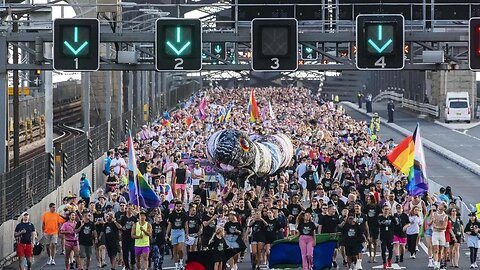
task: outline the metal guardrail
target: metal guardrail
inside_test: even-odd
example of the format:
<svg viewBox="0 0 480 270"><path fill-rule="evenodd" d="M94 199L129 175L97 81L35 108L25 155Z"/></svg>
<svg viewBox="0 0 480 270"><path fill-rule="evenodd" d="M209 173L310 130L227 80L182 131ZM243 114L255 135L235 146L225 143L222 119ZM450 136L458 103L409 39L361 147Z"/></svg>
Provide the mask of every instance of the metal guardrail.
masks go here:
<svg viewBox="0 0 480 270"><path fill-rule="evenodd" d="M425 114L433 116L437 118L440 116L440 111L439 106L423 103L417 101L411 100L404 98L402 93L391 91L383 91L373 99L373 102L378 102L382 100L389 99L399 102L401 102L402 106L411 110Z"/></svg>

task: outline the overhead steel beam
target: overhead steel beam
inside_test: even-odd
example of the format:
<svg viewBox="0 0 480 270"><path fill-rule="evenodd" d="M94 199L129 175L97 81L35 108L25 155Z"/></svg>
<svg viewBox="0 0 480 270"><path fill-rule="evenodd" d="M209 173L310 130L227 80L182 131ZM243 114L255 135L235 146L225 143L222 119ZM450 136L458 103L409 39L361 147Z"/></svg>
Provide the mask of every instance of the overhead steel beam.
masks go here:
<svg viewBox="0 0 480 270"><path fill-rule="evenodd" d="M154 64L138 64L134 65L124 64L118 64L100 63L100 70L107 71L119 71L123 70L142 71L142 70L151 71L156 70ZM324 65L319 64L315 65L300 65L297 70L333 71L338 70L357 70L354 65L334 64L326 64ZM251 64L229 64L227 65L204 65L201 70L219 70L234 71L251 70ZM424 63L414 64L406 63L404 70L448 70L448 64L422 64ZM52 65L22 64L7 64L7 70L34 70L36 69L47 70L52 70ZM469 70L468 66L463 64L458 66L458 69L463 70Z"/></svg>
<svg viewBox="0 0 480 270"><path fill-rule="evenodd" d="M405 35L406 42L468 42L468 31L458 32L406 32ZM101 33L100 38L100 42L105 43L119 42L140 43L155 43L155 37L154 32L125 32L121 33ZM320 33L315 33L299 33L299 42L330 42L334 43L351 42L355 42L355 32ZM211 32L202 34L202 42L206 43L211 42L229 42L250 43L251 39L250 35L241 34L237 35L233 33L222 33ZM35 38L40 38L45 42L52 42L53 37L51 32L29 33L23 31L18 33L7 33L7 42L35 42Z"/></svg>

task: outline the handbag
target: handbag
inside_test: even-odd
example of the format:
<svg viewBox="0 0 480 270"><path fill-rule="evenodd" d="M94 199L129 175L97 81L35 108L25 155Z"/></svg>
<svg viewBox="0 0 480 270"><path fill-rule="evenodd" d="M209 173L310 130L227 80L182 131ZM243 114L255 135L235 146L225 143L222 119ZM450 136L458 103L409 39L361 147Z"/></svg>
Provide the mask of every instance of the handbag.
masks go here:
<svg viewBox="0 0 480 270"><path fill-rule="evenodd" d="M39 242L38 242L34 244L33 249L33 255L37 256L41 254L44 248L42 244Z"/></svg>

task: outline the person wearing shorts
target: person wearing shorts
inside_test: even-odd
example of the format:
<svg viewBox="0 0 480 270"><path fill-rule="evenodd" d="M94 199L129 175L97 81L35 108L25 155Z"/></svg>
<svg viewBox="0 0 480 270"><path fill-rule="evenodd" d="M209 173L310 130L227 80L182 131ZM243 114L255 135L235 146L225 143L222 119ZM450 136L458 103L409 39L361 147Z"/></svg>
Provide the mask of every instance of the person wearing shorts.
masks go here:
<svg viewBox="0 0 480 270"><path fill-rule="evenodd" d="M80 248L80 256L81 260L85 260L84 263L82 261L82 265L85 265L85 269L90 269L90 264L93 250L93 246L97 239L97 235L94 224L91 220L92 216L90 213L84 213L82 219L80 227L77 230Z"/></svg>
<svg viewBox="0 0 480 270"><path fill-rule="evenodd" d="M27 259L27 269L30 270L32 265L33 251L33 247L32 243L36 237L36 233L35 228L33 224L29 222L29 214L26 212L22 214L22 221L16 226L14 235L16 239L16 252L19 259L19 270L25 270L23 257Z"/></svg>
<svg viewBox="0 0 480 270"><path fill-rule="evenodd" d="M105 245L107 253L110 259L111 267L113 269L115 269L117 262L117 256L119 252L119 232L122 228L121 224L118 223L115 218L113 212L106 213L106 221L103 227L102 232L100 238L104 237L105 241Z"/></svg>
<svg viewBox="0 0 480 270"><path fill-rule="evenodd" d="M152 234L152 226L146 221L147 213L143 211L140 214L139 222L135 223L131 231L131 235L135 242L135 247L136 267L138 270L142 269L141 266L143 260L144 269L148 268L149 261L150 245L150 238Z"/></svg>
<svg viewBox="0 0 480 270"><path fill-rule="evenodd" d="M442 258L442 254L446 243L445 232L447 227L448 217L445 212L446 205L442 202L438 207L437 212L432 215L432 225L433 229L432 238L433 253L434 259L434 269L437 270L441 268L440 262Z"/></svg>
<svg viewBox="0 0 480 270"><path fill-rule="evenodd" d="M186 201L185 198L186 183L187 179L187 175L189 172L187 167L186 166L184 161L180 161L179 163L179 167L175 170L175 186L176 188L175 193L176 198L177 198L182 201Z"/></svg>
<svg viewBox="0 0 480 270"><path fill-rule="evenodd" d="M187 224L188 222L188 230L187 235L188 235L186 243L188 247L188 252L193 252L197 251L198 243L198 236L200 233L201 226L202 222L200 218L199 218L197 214L197 209L194 205L190 207L189 212L188 219Z"/></svg>
<svg viewBox="0 0 480 270"><path fill-rule="evenodd" d="M176 201L174 211L169 215L167 231L166 238L167 241L170 236L170 240L173 247L173 255L176 269L183 268L183 259L184 255L183 252L185 245L185 239L188 228L187 220L188 220L187 214L185 212L181 201Z"/></svg>
<svg viewBox="0 0 480 270"><path fill-rule="evenodd" d="M396 210L394 216L395 221L394 228L394 234L393 239L395 259L395 263L403 262L405 250L405 248L407 241L407 235L404 229L406 225L410 224L409 217L407 214L403 212L403 208L401 204L396 204ZM415 250L416 246L416 242L411 244Z"/></svg>
<svg viewBox="0 0 480 270"><path fill-rule="evenodd" d="M78 269L83 269L79 254L79 242L78 238L77 229L81 226L76 220L76 212L70 212L68 216L69 220L62 225L60 232L64 236L65 246L65 265L67 266L67 270L70 269L74 269L74 264L71 260L71 253L73 252L75 260L78 265Z"/></svg>
<svg viewBox="0 0 480 270"><path fill-rule="evenodd" d="M47 261L47 265L55 265L55 261L54 259L56 252L56 247L58 240L59 229L62 224L65 220L56 212L56 207L55 203L49 203L49 211L45 212L42 216L41 221L42 219L43 242L47 248L47 255L50 257Z"/></svg>

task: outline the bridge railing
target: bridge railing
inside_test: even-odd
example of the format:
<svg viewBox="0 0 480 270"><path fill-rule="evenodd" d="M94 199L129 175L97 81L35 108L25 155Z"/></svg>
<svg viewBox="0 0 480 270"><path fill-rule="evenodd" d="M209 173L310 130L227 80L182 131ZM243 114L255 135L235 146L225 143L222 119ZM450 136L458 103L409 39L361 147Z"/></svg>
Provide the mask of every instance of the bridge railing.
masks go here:
<svg viewBox="0 0 480 270"><path fill-rule="evenodd" d="M378 102L386 99L390 100L390 99L401 103L403 107L407 108L416 112L429 115L438 118L440 115L440 111L439 106L420 102L404 98L402 93L400 93L393 91L383 91L373 99L373 102Z"/></svg>

